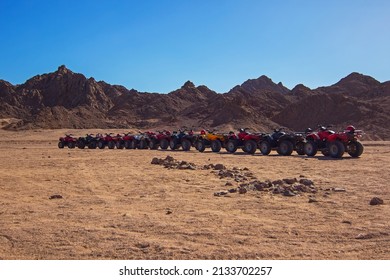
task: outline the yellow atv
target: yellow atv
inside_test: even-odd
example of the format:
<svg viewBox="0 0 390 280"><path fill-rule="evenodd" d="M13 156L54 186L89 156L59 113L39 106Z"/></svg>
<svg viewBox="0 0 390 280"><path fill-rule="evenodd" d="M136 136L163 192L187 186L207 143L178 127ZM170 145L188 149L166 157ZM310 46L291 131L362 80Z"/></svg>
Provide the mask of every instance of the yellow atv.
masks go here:
<svg viewBox="0 0 390 280"><path fill-rule="evenodd" d="M195 143L195 148L200 152L204 152L204 150L208 147L210 147L213 152L218 152L220 151L223 146L224 148L227 140L227 135L225 134L214 133L214 131L215 130L211 131L202 130Z"/></svg>

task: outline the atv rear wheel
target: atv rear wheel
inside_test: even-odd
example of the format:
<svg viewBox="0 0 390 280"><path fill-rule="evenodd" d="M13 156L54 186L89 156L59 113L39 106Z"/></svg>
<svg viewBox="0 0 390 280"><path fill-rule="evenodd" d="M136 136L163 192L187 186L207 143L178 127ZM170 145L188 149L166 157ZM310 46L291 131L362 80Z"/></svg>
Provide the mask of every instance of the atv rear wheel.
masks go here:
<svg viewBox="0 0 390 280"><path fill-rule="evenodd" d="M124 142L124 145L125 149L131 149L131 141L127 140Z"/></svg>
<svg viewBox="0 0 390 280"><path fill-rule="evenodd" d="M211 146L210 144L212 152L216 152L214 153L220 152L220 151L222 147L222 145L220 141L218 140L214 140L211 142Z"/></svg>
<svg viewBox="0 0 390 280"><path fill-rule="evenodd" d="M118 141L117 143L116 141L116 148L119 149L123 149L124 147L124 143L122 141Z"/></svg>
<svg viewBox="0 0 390 280"><path fill-rule="evenodd" d="M169 141L166 139L161 139L160 142L160 148L164 150L165 150L167 149L169 145Z"/></svg>
<svg viewBox="0 0 390 280"><path fill-rule="evenodd" d="M172 150L176 150L178 148L177 139L174 138L170 140L169 145L170 149Z"/></svg>
<svg viewBox="0 0 390 280"><path fill-rule="evenodd" d="M244 151L249 154L254 154L256 152L257 146L256 142L253 140L248 140L244 142Z"/></svg>
<svg viewBox="0 0 390 280"><path fill-rule="evenodd" d="M361 142L357 141L353 141L348 144L348 154L352 157L358 157L363 153L364 149L364 147Z"/></svg>
<svg viewBox="0 0 390 280"><path fill-rule="evenodd" d="M130 149L136 149L137 147L137 141L135 140L131 140L129 145Z"/></svg>
<svg viewBox="0 0 390 280"><path fill-rule="evenodd" d="M229 153L233 153L236 152L237 148L237 144L236 140L229 140L226 145L226 149Z"/></svg>
<svg viewBox="0 0 390 280"><path fill-rule="evenodd" d="M205 141L200 140L196 142L195 147L199 152L204 152L204 151L206 147L205 143L203 142Z"/></svg>
<svg viewBox="0 0 390 280"><path fill-rule="evenodd" d="M145 139L141 139L143 140L140 140L139 145L138 144L139 149L147 149L148 147L147 143Z"/></svg>
<svg viewBox="0 0 390 280"><path fill-rule="evenodd" d="M106 145L105 144L103 141L99 141L98 144L98 148L100 149L104 149Z"/></svg>
<svg viewBox="0 0 390 280"><path fill-rule="evenodd" d="M96 142L92 141L94 142L90 142L88 145L88 148L91 149L96 149L97 147L97 146Z"/></svg>
<svg viewBox="0 0 390 280"><path fill-rule="evenodd" d="M329 143L328 148L329 146L329 155L333 158L341 158L343 155L345 151L345 147L343 143L341 141L337 141L337 140Z"/></svg>
<svg viewBox="0 0 390 280"><path fill-rule="evenodd" d="M309 142L305 143L304 148L304 153L308 156L315 156L318 150L317 144L313 141L307 141Z"/></svg>
<svg viewBox="0 0 390 280"><path fill-rule="evenodd" d="M149 143L149 149L154 150L158 149L158 145L156 141L157 140L150 140Z"/></svg>
<svg viewBox="0 0 390 280"><path fill-rule="evenodd" d="M298 155L305 155L304 148L304 142L298 142L296 145L296 151Z"/></svg>
<svg viewBox="0 0 390 280"><path fill-rule="evenodd" d="M109 141L107 146L108 146L109 149L114 149L115 147L116 146L114 141Z"/></svg>
<svg viewBox="0 0 390 280"><path fill-rule="evenodd" d="M68 142L68 148L73 149L75 148L76 144L75 142Z"/></svg>
<svg viewBox="0 0 390 280"><path fill-rule="evenodd" d="M77 147L80 149L84 149L86 145L84 141L77 141Z"/></svg>
<svg viewBox="0 0 390 280"><path fill-rule="evenodd" d="M58 148L63 149L65 147L65 143L63 141L59 141L58 144Z"/></svg>
<svg viewBox="0 0 390 280"><path fill-rule="evenodd" d="M263 155L269 155L271 151L272 148L270 142L268 141L262 141L260 144L260 150Z"/></svg>
<svg viewBox="0 0 390 280"><path fill-rule="evenodd" d="M188 151L190 150L192 145L190 140L186 139L182 139L181 144L183 151Z"/></svg>
<svg viewBox="0 0 390 280"><path fill-rule="evenodd" d="M293 143L291 141L287 140L282 140L279 144L277 148L277 151L279 155L286 156L290 156L292 154L293 150Z"/></svg>

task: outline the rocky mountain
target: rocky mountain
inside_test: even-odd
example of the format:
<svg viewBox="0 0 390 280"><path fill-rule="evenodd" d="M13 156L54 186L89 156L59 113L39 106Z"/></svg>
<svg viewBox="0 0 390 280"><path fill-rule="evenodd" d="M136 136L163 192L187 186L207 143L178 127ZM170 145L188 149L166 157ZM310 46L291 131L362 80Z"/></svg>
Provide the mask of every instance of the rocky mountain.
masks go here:
<svg viewBox="0 0 390 280"><path fill-rule="evenodd" d="M133 89L129 90L122 86L108 84L102 81L98 82L81 74L73 72L61 65L55 72L35 76L20 85L13 85L6 81L0 80L0 118L13 120L6 123L4 129L52 128L117 128L136 129L177 128L184 125L195 129L204 128L216 128L220 130L233 130L239 127L249 127L254 130L269 131L277 127L284 126L293 130L301 130L321 124L333 124L337 130L350 123L367 132L366 139L390 139L390 118L388 113L390 108L390 81L382 83L369 76L353 73L333 85L311 89L301 84L290 90L281 83L275 83L266 76L248 80L234 87L227 93L219 94L203 85L197 87L190 81L185 82L182 87L167 94L140 92Z"/></svg>

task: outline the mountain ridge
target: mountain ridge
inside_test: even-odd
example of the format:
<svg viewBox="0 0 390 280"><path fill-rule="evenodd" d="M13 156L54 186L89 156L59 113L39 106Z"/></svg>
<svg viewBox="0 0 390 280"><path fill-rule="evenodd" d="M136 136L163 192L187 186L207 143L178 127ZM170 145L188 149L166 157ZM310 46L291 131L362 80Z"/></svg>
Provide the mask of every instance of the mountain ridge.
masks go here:
<svg viewBox="0 0 390 280"><path fill-rule="evenodd" d="M225 93L218 93L204 85L196 86L192 81L187 81L178 89L165 94L142 92L119 85L112 85L102 81L97 81L92 77L88 78L61 65L56 71L32 77L22 84L14 85L4 80L0 80L0 118L14 118L19 120L4 127L8 129L55 128L175 128L182 126L197 128L216 128L222 130L231 130L240 127L249 127L255 130L268 131L280 126L295 130L299 130L325 122L332 122L336 127L351 123L367 131L368 139L390 139L390 118L386 113L390 108L390 81L380 82L369 76L354 72L341 79L336 84L311 89L302 84L298 84L291 91L280 82L276 83L264 75L256 79L249 79Z"/></svg>

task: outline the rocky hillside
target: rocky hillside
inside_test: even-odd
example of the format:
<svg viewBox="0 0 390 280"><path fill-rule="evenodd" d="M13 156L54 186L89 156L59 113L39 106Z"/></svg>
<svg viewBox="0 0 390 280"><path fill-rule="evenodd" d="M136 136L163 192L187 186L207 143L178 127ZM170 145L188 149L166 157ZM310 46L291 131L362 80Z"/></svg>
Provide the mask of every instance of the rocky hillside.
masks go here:
<svg viewBox="0 0 390 280"><path fill-rule="evenodd" d="M189 80L181 88L167 94L139 92L133 89L129 90L122 86L112 85L73 72L61 65L56 72L35 76L20 85L13 85L6 81L0 80L0 119L12 119L4 129L50 128L121 128L132 129L177 128L181 126L200 128L216 128L220 130L231 130L240 127L249 127L255 130L268 131L280 126L284 126L293 130L302 130L308 127L314 127L318 124L333 124L337 130L350 123L367 132L366 139L390 139L390 118L388 113L390 108L390 82L381 83L371 77L356 73L352 73L335 84L330 86L311 89L301 84L290 90L281 83L275 83L265 75L256 79L252 79L234 87L226 94L219 94L203 85L197 87Z"/></svg>

